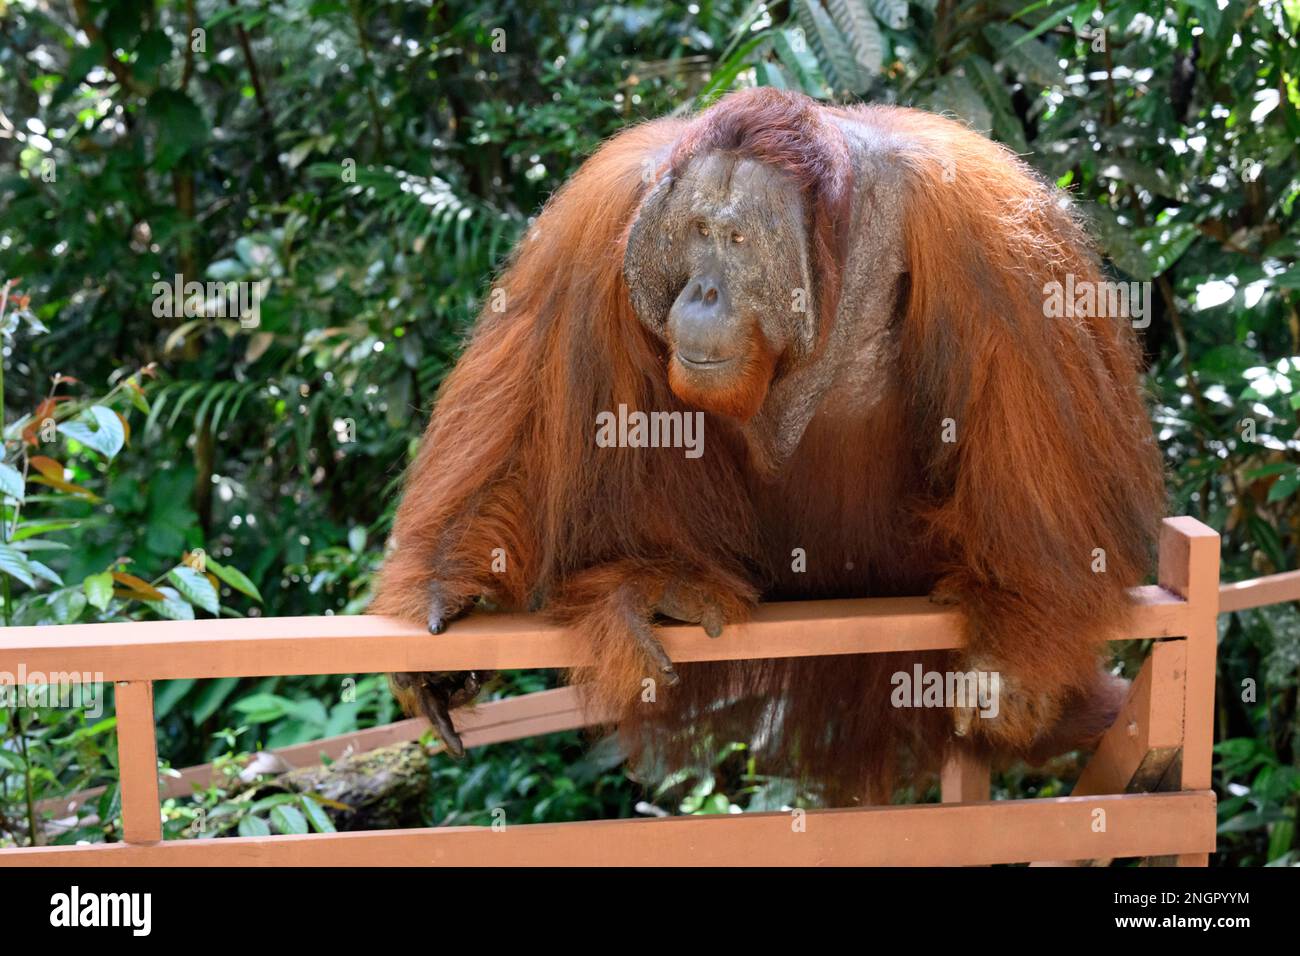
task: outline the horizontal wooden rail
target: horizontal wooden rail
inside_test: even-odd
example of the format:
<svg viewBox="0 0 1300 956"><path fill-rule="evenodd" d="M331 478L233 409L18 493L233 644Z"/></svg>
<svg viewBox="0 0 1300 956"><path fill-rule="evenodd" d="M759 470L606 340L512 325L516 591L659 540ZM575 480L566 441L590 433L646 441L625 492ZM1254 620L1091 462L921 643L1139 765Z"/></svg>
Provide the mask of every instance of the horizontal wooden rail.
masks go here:
<svg viewBox="0 0 1300 956"><path fill-rule="evenodd" d="M1160 785L1177 793L1074 795L1068 798L986 802L988 771L982 755L954 747L943 774L944 804L764 814L507 826L503 829L458 827L384 832L161 842L151 684L159 679L583 666L591 653L583 637L528 615L472 615L438 638L396 620L376 617L264 618L20 628L0 630L0 681L16 681L24 671L55 683L76 678L117 682L124 844L0 850L0 865L118 865L403 864L531 865L802 864L959 865L1155 856L1203 866L1215 842L1215 800L1210 785L1218 589L1218 534L1189 517L1165 520L1160 541L1158 586L1134 589L1131 619L1111 640L1159 638L1178 646L1159 648L1130 696L1126 727L1112 727L1100 761L1080 789L1120 780L1131 768L1163 774ZM697 626L675 625L662 628L664 649L678 662L937 650L962 646L961 612L920 597L762 604L749 622L729 626L721 639L711 640ZM459 717L468 743L540 733L595 721L572 691L509 703L510 715L484 716L476 737L473 716ZM390 729L366 732L366 741L394 732Z"/></svg>
<svg viewBox="0 0 1300 956"><path fill-rule="evenodd" d="M157 621L0 629L0 682L13 682L21 667L48 675L92 674L105 681L496 669L567 668L589 663L590 645L580 636L528 614L471 615L435 638L415 625L374 615ZM960 611L919 597L763 603L748 622L727 626L721 638L711 639L696 625L665 625L659 633L666 652L677 662L711 661L946 649L962 646ZM1132 622L1115 640L1176 635L1187 631L1187 604L1167 590L1152 586L1135 589Z"/></svg>
<svg viewBox="0 0 1300 956"><path fill-rule="evenodd" d="M1024 862L1046 856L1063 859L1209 853L1215 846L1215 794L1203 791L814 811L692 816L644 820L609 820L572 823L440 828L318 835L171 841L149 845L103 844L87 847L52 847L0 851L0 866L279 866L614 866L811 866L866 865L897 866L974 865Z"/></svg>
<svg viewBox="0 0 1300 956"><path fill-rule="evenodd" d="M1225 584L1220 587L1220 614L1291 601L1300 601L1300 569L1243 581Z"/></svg>
<svg viewBox="0 0 1300 956"><path fill-rule="evenodd" d="M580 729L604 722L604 715L586 700L578 687L564 687L482 703L455 711L455 725L466 747L473 748L568 730ZM336 736L274 749L270 752L293 768L320 764L322 759L337 760L350 754L364 753L393 744L415 741L432 728L428 720L421 716ZM213 763L205 763L165 773L160 784L162 797L180 797L192 794L195 787L204 788L215 782ZM49 798L38 803L37 808L40 813L68 814L104 792L105 787L98 786L61 797ZM435 740L429 753L440 753L445 747Z"/></svg>

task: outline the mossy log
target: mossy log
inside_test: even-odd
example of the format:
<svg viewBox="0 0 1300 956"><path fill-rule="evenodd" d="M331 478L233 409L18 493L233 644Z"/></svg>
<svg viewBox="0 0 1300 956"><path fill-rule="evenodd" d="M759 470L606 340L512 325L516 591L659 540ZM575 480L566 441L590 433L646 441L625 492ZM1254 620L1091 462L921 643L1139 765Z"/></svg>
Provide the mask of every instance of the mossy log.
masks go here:
<svg viewBox="0 0 1300 956"><path fill-rule="evenodd" d="M293 769L265 783L301 793L310 793L324 799L326 809L338 830L370 830L421 826L424 822L423 811L430 781L430 761L425 749L418 743L406 742L343 757L330 764Z"/></svg>

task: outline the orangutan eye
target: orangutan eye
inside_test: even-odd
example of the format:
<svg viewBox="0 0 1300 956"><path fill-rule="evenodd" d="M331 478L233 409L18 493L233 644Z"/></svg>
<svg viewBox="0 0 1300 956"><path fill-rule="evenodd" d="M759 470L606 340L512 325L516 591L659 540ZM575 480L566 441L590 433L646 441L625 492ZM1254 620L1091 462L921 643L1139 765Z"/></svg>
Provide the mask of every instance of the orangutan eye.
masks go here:
<svg viewBox="0 0 1300 956"><path fill-rule="evenodd" d="M745 238L743 234L737 233L733 233L731 238L733 243L739 244L744 242Z"/></svg>
<svg viewBox="0 0 1300 956"><path fill-rule="evenodd" d="M710 231L706 225L702 222L697 222L696 227L700 235L706 237L710 235Z"/></svg>

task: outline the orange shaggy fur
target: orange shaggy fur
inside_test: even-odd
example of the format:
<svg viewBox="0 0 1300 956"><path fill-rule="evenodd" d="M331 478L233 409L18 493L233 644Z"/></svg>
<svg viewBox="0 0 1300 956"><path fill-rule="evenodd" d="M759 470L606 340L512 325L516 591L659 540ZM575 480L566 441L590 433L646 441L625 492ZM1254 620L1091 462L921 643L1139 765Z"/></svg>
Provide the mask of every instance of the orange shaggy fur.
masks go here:
<svg viewBox="0 0 1300 956"><path fill-rule="evenodd" d="M430 581L516 609L538 607L591 641L597 663L585 677L623 716L624 739L679 759L706 732L757 740L770 765L823 783L830 800L880 799L901 751L929 766L952 737L948 712L893 709L888 674L911 669L916 655L833 657L682 665L680 686L660 689L656 706L640 703L647 662L627 631L623 610L647 606L671 580L681 578L721 601L727 620L741 620L757 600L934 594L959 602L967 616L969 652L961 663L935 653L923 662L935 670L992 660L1043 701L975 742L1030 757L1095 736L1113 713L1120 691L1098 671L1104 636L1128 613L1125 589L1143 581L1164 500L1159 460L1142 402L1132 332L1112 318L1044 319L1043 286L1072 272L1078 282L1103 279L1084 235L1059 196L1007 150L951 121L917 111L874 105L837 110L770 89L736 93L694 119L661 119L626 131L605 144L551 200L499 279L506 310L485 310L445 385L409 476L372 611L424 623ZM893 144L904 172L906 204L901 236L907 271L897 316L898 382L869 413L847 413L828 401L813 417L789 466L773 477L755 468L738 420L709 415L704 457L595 446L595 416L609 409L690 410L670 389L664 347L633 314L621 268L628 231L646 191L644 161L672 169L701 149L722 147L780 166L794 177L807 202L824 337L847 256L842 210L854 184L835 118L857 121ZM811 545L838 558L791 573L790 548ZM752 394L755 379L739 384L735 409L752 412L766 393ZM754 353L779 377L782 365L757 342ZM509 559L505 573L492 572L492 552L502 547ZM1105 549L1107 572L1090 570L1094 548ZM945 419L956 422L958 442L941 441Z"/></svg>

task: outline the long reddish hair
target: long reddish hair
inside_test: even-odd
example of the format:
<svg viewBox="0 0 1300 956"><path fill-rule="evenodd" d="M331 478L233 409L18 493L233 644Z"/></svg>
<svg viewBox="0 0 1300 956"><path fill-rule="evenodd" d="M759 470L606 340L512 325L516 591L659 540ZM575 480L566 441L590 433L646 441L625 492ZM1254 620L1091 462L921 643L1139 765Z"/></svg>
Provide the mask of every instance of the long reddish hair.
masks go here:
<svg viewBox="0 0 1300 956"><path fill-rule="evenodd" d="M826 783L828 798L840 801L884 796L900 750L929 765L950 737L947 714L894 710L887 675L914 662L880 655L684 665L680 687L661 689L654 707L640 700L646 661L627 631L625 614L683 572L719 597L730 620L740 619L760 596L872 596L934 590L962 601L972 652L1015 663L1022 681L1046 692L1080 727L1103 719L1093 693L1102 638L1127 613L1125 590L1145 576L1163 497L1159 460L1141 400L1132 332L1110 318L1044 319L1043 286L1053 280L1103 278L1085 236L1059 195L1009 152L950 120L890 107L827 108L797 95L765 89L736 92L696 118L654 120L607 142L549 202L501 276L465 352L446 381L407 483L372 611L424 622L430 581L513 608L540 608L590 639L597 663L584 675L605 705L616 708L627 745L682 759L709 733L760 740L777 769ZM893 148L903 172L905 211L900 240L907 269L896 321L900 371L876 418L843 435L832 408L817 414L796 454L804 473L831 475L874 573L869 585L824 574L793 585L773 559L755 503L760 498L736 422L709 417L710 452L696 461L677 453L595 446L596 415L615 408L689 411L668 387L663 346L633 314L621 266L629 231L655 173L678 171L699 153L720 148L774 165L790 174L807 203L822 335L835 317L849 242L846 210L855 185L842 124L859 123ZM1020 753L1045 744L1043 726L1010 728ZM809 518L833 539L845 522ZM941 422L952 419L961 440L944 443ZM1105 553L1106 573L1089 570L1094 548ZM506 571L491 571L494 549L505 549Z"/></svg>

